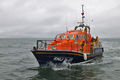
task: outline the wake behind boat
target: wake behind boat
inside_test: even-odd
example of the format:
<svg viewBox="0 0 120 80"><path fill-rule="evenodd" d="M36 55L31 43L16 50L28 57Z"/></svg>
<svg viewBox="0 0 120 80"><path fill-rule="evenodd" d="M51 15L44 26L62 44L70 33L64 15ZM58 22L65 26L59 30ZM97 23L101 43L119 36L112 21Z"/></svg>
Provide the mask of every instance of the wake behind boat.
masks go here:
<svg viewBox="0 0 120 80"><path fill-rule="evenodd" d="M74 30L68 31L64 33L57 34L54 40L53 41L49 40L37 40L37 46L32 48L31 52L33 53L37 60L40 66L43 66L50 65L50 63L58 64L59 63L63 63L64 61L72 64L76 63L80 63L83 62L88 61L95 58L99 56L102 56L103 52L104 52L101 42L100 42L98 37L96 37L96 39L93 38L90 33L90 28L89 26L85 26L84 23L83 18L84 20L84 15L83 4L82 6L82 21L79 26L76 26Z"/></svg>

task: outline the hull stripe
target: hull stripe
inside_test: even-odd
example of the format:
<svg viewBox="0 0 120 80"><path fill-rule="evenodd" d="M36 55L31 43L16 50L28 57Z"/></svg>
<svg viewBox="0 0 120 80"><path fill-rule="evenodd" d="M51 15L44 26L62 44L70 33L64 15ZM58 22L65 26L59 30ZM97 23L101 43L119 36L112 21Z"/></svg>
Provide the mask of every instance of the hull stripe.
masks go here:
<svg viewBox="0 0 120 80"><path fill-rule="evenodd" d="M52 55L57 54L63 54L74 55L78 56L82 56L84 55L73 53L56 53L44 52L36 52L32 54L54 54ZM87 55L87 57L92 57L103 54L103 52L100 53L91 55Z"/></svg>

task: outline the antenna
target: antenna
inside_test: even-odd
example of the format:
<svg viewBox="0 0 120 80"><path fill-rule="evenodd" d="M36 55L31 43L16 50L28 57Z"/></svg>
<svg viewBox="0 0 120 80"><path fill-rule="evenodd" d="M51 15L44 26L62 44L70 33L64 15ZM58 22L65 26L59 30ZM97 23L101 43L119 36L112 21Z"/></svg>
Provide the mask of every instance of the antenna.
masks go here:
<svg viewBox="0 0 120 80"><path fill-rule="evenodd" d="M68 32L68 28L66 26L66 32Z"/></svg>
<svg viewBox="0 0 120 80"><path fill-rule="evenodd" d="M76 27L77 25L77 10L76 12Z"/></svg>
<svg viewBox="0 0 120 80"><path fill-rule="evenodd" d="M67 24L67 11L66 14L66 33L68 31Z"/></svg>

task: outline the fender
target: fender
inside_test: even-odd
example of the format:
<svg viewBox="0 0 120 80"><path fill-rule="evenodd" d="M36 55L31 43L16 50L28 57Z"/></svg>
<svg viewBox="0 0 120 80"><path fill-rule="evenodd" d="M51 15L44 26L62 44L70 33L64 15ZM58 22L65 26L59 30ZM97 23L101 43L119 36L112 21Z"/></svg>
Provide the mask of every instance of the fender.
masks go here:
<svg viewBox="0 0 120 80"><path fill-rule="evenodd" d="M84 53L84 60L87 60L87 55L88 54Z"/></svg>

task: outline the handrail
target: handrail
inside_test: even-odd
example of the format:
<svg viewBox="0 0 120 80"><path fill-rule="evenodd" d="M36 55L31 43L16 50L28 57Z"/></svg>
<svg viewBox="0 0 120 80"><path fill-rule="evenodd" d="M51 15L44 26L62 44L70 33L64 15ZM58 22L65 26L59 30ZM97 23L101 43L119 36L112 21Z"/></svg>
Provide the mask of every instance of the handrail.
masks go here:
<svg viewBox="0 0 120 80"><path fill-rule="evenodd" d="M50 46L53 47L51 48L55 47L55 49L48 49L51 50L62 50L75 51L80 52L81 45L77 43L69 42L71 43L57 43L53 45L48 44L54 40L37 40L37 47L36 47L38 51L38 49L42 49L47 50L49 45ZM86 44L83 49L83 52L86 53L91 53L91 49L93 49L96 48L95 44L93 47L94 48L92 48L91 44ZM100 47L102 46L100 41L99 43L98 41L98 46L97 47ZM92 53L94 53L94 50L92 50ZM70 46L71 46L71 47L70 48Z"/></svg>
<svg viewBox="0 0 120 80"><path fill-rule="evenodd" d="M46 51L46 49L48 44L47 45L47 41L54 41L52 40L37 40L37 44L36 42L37 46L37 50L39 47L39 42L41 42L41 46L40 44L41 48L43 43Z"/></svg>

